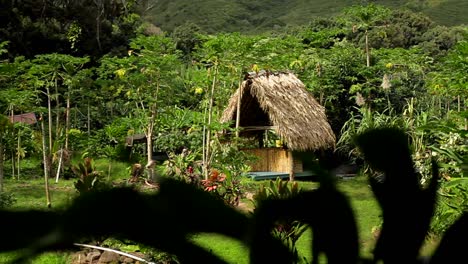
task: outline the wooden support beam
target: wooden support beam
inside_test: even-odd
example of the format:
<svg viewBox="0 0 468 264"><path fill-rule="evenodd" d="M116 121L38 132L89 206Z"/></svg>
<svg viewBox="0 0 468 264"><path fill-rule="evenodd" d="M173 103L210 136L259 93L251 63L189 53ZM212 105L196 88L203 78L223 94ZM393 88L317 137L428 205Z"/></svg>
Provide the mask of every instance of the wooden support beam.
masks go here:
<svg viewBox="0 0 468 264"><path fill-rule="evenodd" d="M292 183L293 182L295 177L294 176L294 161L293 154L292 150L287 150L286 154L287 154L289 166L289 179Z"/></svg>
<svg viewBox="0 0 468 264"><path fill-rule="evenodd" d="M241 127L242 129L242 131L259 131L272 130L276 130L277 128L277 126L249 126L247 127Z"/></svg>

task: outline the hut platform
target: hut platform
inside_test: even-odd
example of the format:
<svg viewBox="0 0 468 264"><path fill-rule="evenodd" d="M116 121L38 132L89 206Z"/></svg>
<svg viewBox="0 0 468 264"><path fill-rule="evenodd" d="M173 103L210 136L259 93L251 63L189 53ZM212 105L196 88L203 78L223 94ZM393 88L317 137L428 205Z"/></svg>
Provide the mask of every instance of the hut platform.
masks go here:
<svg viewBox="0 0 468 264"><path fill-rule="evenodd" d="M263 172L250 172L248 173L248 177L256 181L263 180L274 180L278 178L285 179L289 179L289 173L287 172L269 172L265 171ZM304 171L302 172L298 172L293 175L295 175L295 179L300 180L300 179L305 180L311 180L317 175L312 171Z"/></svg>

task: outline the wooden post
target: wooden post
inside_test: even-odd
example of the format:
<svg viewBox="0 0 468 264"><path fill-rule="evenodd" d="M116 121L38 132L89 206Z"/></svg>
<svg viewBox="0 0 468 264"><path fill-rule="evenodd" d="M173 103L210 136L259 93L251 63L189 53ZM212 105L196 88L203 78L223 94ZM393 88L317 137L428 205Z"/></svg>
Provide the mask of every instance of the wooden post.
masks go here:
<svg viewBox="0 0 468 264"><path fill-rule="evenodd" d="M264 132L260 132L257 136L258 142L258 147L261 148L259 149L264 148Z"/></svg>
<svg viewBox="0 0 468 264"><path fill-rule="evenodd" d="M294 161L293 154L292 150L288 149L286 153L287 153L289 165L289 181L293 182L294 180Z"/></svg>

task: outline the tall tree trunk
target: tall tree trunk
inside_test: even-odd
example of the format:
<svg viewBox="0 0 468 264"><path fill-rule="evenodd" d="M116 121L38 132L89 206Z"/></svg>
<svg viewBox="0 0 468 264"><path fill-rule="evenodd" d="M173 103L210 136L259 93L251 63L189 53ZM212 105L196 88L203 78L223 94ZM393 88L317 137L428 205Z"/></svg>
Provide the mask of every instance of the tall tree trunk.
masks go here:
<svg viewBox="0 0 468 264"><path fill-rule="evenodd" d="M450 97L446 99L446 119L450 118L449 117L450 107Z"/></svg>
<svg viewBox="0 0 468 264"><path fill-rule="evenodd" d="M60 117L60 103L58 90L58 86L57 81L58 81L56 78L55 83L55 97L56 105L55 110L56 108L56 116L55 133L55 137L56 141L58 139L60 135L59 135Z"/></svg>
<svg viewBox="0 0 468 264"><path fill-rule="evenodd" d="M51 98L50 89L48 88L46 88L48 104L48 128L49 136L49 152L51 153L53 148L52 131L53 122L52 121L51 102Z"/></svg>
<svg viewBox="0 0 468 264"><path fill-rule="evenodd" d="M12 178L15 178L15 166L16 168L15 164L14 153L15 152L11 151L11 155L12 159L11 157L12 165ZM12 106L11 109L10 113L12 124L14 121L14 110Z"/></svg>
<svg viewBox="0 0 468 264"><path fill-rule="evenodd" d="M439 98L439 114L441 118L442 116L443 113L442 112L442 100L440 95Z"/></svg>
<svg viewBox="0 0 468 264"><path fill-rule="evenodd" d="M468 130L468 119L466 118L464 119L465 123L465 130ZM464 109L466 112L467 108L467 101L465 98L464 103Z"/></svg>
<svg viewBox="0 0 468 264"><path fill-rule="evenodd" d="M60 175L62 167L63 157L64 149L61 148L60 151L60 156L58 165L57 170L55 183L59 183L58 182Z"/></svg>
<svg viewBox="0 0 468 264"><path fill-rule="evenodd" d="M214 98L214 91L216 83L217 72L218 70L216 66L215 70L211 89L210 100L208 108L208 122L206 132L206 156L204 166L204 172L205 180L207 180L208 179L209 169L211 165L211 156L210 158L211 152L210 154L211 148L211 130L212 114Z"/></svg>
<svg viewBox="0 0 468 264"><path fill-rule="evenodd" d="M155 106L151 107L150 108L152 109L150 118L146 132L147 146L147 167L150 181L154 182L155 181L154 172L154 166L150 166L153 162L152 154L153 152L153 140L152 142L154 125L155 113Z"/></svg>
<svg viewBox="0 0 468 264"><path fill-rule="evenodd" d="M101 41L100 40L101 22L101 17L104 13L104 6L102 2L102 0L94 0L94 2L96 5L96 12L97 10L96 18L96 39L99 51L102 51Z"/></svg>
<svg viewBox="0 0 468 264"><path fill-rule="evenodd" d="M4 139L0 138L0 193L3 192L3 188L4 172L4 151L3 140ZM2 134L1 136L3 136Z"/></svg>
<svg viewBox="0 0 468 264"><path fill-rule="evenodd" d="M17 178L19 181L20 177L20 164L21 154L20 150L21 146L21 135L19 130L18 132L17 149Z"/></svg>
<svg viewBox="0 0 468 264"><path fill-rule="evenodd" d="M68 149L69 133L69 129L70 123L69 119L70 111L70 97L68 93L67 97L66 104L66 110L65 135L65 147L60 149L60 156L57 170L56 175L55 183L58 183L59 178L62 171L63 165L63 158L64 152L66 152L68 156Z"/></svg>
<svg viewBox="0 0 468 264"><path fill-rule="evenodd" d="M159 81L158 79L156 86L155 103L151 106L150 107L151 114L148 125L146 133L147 143L147 161L148 159L147 167L149 175L149 179L153 182L157 181L156 180L154 171L153 156L152 158L153 150L153 141L152 141L155 123L157 112L157 103L159 92Z"/></svg>
<svg viewBox="0 0 468 264"><path fill-rule="evenodd" d="M50 169L49 162L50 161L49 156L49 152L47 149L46 139L44 122L42 112L40 115L42 135L42 145L43 151L42 149L43 154L44 172L45 188L45 192L47 204L47 208L51 208L51 202L48 182Z"/></svg>
<svg viewBox="0 0 468 264"><path fill-rule="evenodd" d="M242 88L242 78L239 82L239 92L237 105L236 118L236 127L235 125L236 131L236 138L240 137L239 136L240 118L241 107L242 93L243 89Z"/></svg>
<svg viewBox="0 0 468 264"><path fill-rule="evenodd" d="M202 171L203 175L205 175L205 179L207 178L207 173L205 174L206 168L207 159L206 150L206 133L207 127L206 125L207 121L207 117L208 107L206 106L204 110L203 120L202 143Z"/></svg>
<svg viewBox="0 0 468 264"><path fill-rule="evenodd" d="M366 63L367 67L370 67L370 56L368 40L368 31L366 28L365 35L365 42L366 58Z"/></svg>
<svg viewBox="0 0 468 264"><path fill-rule="evenodd" d="M90 124L91 126L90 122L91 124L90 117L90 103L88 98L87 111L87 129L88 137L90 137Z"/></svg>
<svg viewBox="0 0 468 264"><path fill-rule="evenodd" d="M112 159L109 159L108 163L109 161L108 168L108 179L107 179L109 183L110 181L110 179L112 167Z"/></svg>
<svg viewBox="0 0 468 264"><path fill-rule="evenodd" d="M69 93L67 97L66 108L66 126L65 143L65 150L68 151L69 143L69 139L70 121L70 96Z"/></svg>
<svg viewBox="0 0 468 264"><path fill-rule="evenodd" d="M14 152L12 149L11 153L12 171L12 178L15 178L16 176L16 162L14 156L15 158Z"/></svg>
<svg viewBox="0 0 468 264"><path fill-rule="evenodd" d="M46 88L47 93L48 105L48 134L49 138L48 163L48 177L51 177L52 167L52 159L53 143L53 139L52 132L53 122L51 104L51 98L50 89L48 88Z"/></svg>

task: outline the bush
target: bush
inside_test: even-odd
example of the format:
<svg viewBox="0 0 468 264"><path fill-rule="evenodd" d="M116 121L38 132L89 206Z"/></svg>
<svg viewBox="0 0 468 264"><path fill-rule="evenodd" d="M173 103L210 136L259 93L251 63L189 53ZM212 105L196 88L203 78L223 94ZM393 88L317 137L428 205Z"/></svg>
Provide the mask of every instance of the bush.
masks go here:
<svg viewBox="0 0 468 264"><path fill-rule="evenodd" d="M16 199L14 198L13 194L5 192L1 192L0 195L0 209L4 209L10 207L15 203L16 203Z"/></svg>
<svg viewBox="0 0 468 264"><path fill-rule="evenodd" d="M72 169L74 173L78 178L74 185L77 191L81 194L94 191L94 192L98 191L102 191L108 187L101 179L100 172L96 170L91 158L85 157L82 163L78 163L78 165L73 166Z"/></svg>
<svg viewBox="0 0 468 264"><path fill-rule="evenodd" d="M450 226L452 226L456 220L460 218L464 213L468 212L468 178L459 178L443 183L443 184L439 191L439 198L434 216L432 222L430 232L438 236L440 236L444 234Z"/></svg>
<svg viewBox="0 0 468 264"><path fill-rule="evenodd" d="M259 206L263 201L271 199L289 199L296 196L301 192L296 181L292 183L285 181L284 182L279 178L275 181L270 181L268 185L262 185L257 193L254 197L254 199L256 206ZM291 251L298 257L298 253L296 247L296 243L302 234L307 230L308 226L302 222L292 219L283 219L283 220L276 222L272 234L277 238L281 240L284 244L288 246Z"/></svg>

